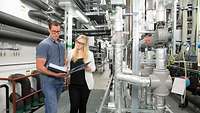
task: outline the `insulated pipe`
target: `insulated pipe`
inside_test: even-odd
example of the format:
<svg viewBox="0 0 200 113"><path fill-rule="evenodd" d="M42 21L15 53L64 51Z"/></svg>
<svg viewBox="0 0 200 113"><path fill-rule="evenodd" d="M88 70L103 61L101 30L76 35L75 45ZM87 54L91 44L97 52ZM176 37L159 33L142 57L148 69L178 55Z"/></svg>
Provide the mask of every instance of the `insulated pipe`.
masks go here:
<svg viewBox="0 0 200 113"><path fill-rule="evenodd" d="M109 35L110 37L111 33L107 33L103 32L101 33L97 33L93 32L95 33L83 33L87 36L98 36Z"/></svg>
<svg viewBox="0 0 200 113"><path fill-rule="evenodd" d="M6 113L9 113L9 88L6 84L2 84L1 86L0 84L0 88L5 87L6 91Z"/></svg>
<svg viewBox="0 0 200 113"><path fill-rule="evenodd" d="M47 21L51 19L44 13L40 11L36 10L29 10L28 14L29 16L30 17L34 19L38 19L37 18L44 20L45 21Z"/></svg>
<svg viewBox="0 0 200 113"><path fill-rule="evenodd" d="M151 82L150 77L143 77L131 74L118 73L117 75L116 73L116 78L119 80L129 82L138 86L145 86L149 87Z"/></svg>
<svg viewBox="0 0 200 113"><path fill-rule="evenodd" d="M35 5L41 9L45 11L48 11L53 9L47 4L40 0L20 0L23 2L27 2L31 3Z"/></svg>
<svg viewBox="0 0 200 113"><path fill-rule="evenodd" d="M79 8L84 12L86 11L85 8L86 7L83 0L74 0L74 1Z"/></svg>
<svg viewBox="0 0 200 113"><path fill-rule="evenodd" d="M12 26L23 29L31 31L42 34L47 35L49 34L48 29L39 25L35 24L32 23L17 17L7 14L1 11L0 12L0 23L1 23Z"/></svg>
<svg viewBox="0 0 200 113"><path fill-rule="evenodd" d="M45 38L40 38L45 36L40 35L42 36L38 37L40 36L36 36L28 34L14 32L6 30L0 30L0 37L3 38L10 38L16 40L20 40L34 42L38 43L39 42Z"/></svg>
<svg viewBox="0 0 200 113"><path fill-rule="evenodd" d="M92 33L97 32L95 33L103 32L110 33L111 31L111 29L99 29L95 30L87 29L75 29L74 28L73 33Z"/></svg>

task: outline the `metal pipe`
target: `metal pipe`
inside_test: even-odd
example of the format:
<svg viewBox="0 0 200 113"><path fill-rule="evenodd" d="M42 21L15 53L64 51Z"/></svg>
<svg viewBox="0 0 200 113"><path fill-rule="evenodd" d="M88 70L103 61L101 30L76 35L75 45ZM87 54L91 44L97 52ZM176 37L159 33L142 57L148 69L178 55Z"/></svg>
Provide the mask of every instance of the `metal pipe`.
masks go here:
<svg viewBox="0 0 200 113"><path fill-rule="evenodd" d="M150 78L148 77L143 77L131 74L130 75L121 73L117 73L119 74L116 74L116 78L119 80L129 82L138 86L145 86L149 87L151 82Z"/></svg>
<svg viewBox="0 0 200 113"><path fill-rule="evenodd" d="M160 48L156 49L156 69L160 69L163 70L161 69L166 69L165 64L166 66L166 59L167 53L166 48Z"/></svg>
<svg viewBox="0 0 200 113"><path fill-rule="evenodd" d="M116 113L121 113L121 89L122 91L121 82L117 79L116 79L117 77L116 76L117 74L122 72L122 61L123 53L122 44L115 44L114 47L114 52L115 50L114 54L115 58L114 57L115 63L114 67L115 69L114 73L115 77L114 87L115 97Z"/></svg>
<svg viewBox="0 0 200 113"><path fill-rule="evenodd" d="M50 20L50 18L44 13L40 11L36 10L29 10L28 14L29 16L30 17L34 19L38 19L38 18L43 20L46 21Z"/></svg>
<svg viewBox="0 0 200 113"><path fill-rule="evenodd" d="M27 3L27 2L31 3L35 5L41 9L45 11L48 11L53 9L47 4L40 0L21 0L22 2Z"/></svg>
<svg viewBox="0 0 200 113"><path fill-rule="evenodd" d="M182 2L182 7L181 7L183 11L182 12L182 41L184 44L187 40L187 34L188 28L187 15L187 8L188 0L181 0Z"/></svg>
<svg viewBox="0 0 200 113"><path fill-rule="evenodd" d="M98 32L96 33L103 32L110 33L111 31L111 29L97 29L95 30L91 29L75 29L74 28L73 33L89 33Z"/></svg>
<svg viewBox="0 0 200 113"><path fill-rule="evenodd" d="M178 0L175 0L173 6L173 12L172 10L173 14L173 54L177 53L176 52L176 37L178 36L175 35L177 31L176 29L177 23L177 6Z"/></svg>
<svg viewBox="0 0 200 113"><path fill-rule="evenodd" d="M48 29L39 25L35 24L32 23L17 17L7 14L1 11L0 12L0 23L12 26L23 29L31 31L38 33L45 34L43 35L47 35L49 34Z"/></svg>
<svg viewBox="0 0 200 113"><path fill-rule="evenodd" d="M38 36L31 35L29 34L14 32L6 30L0 30L0 34L1 38L9 38L17 40L21 40L25 41L36 42L37 43L44 39L43 37L42 39L40 35L40 37Z"/></svg>
<svg viewBox="0 0 200 113"><path fill-rule="evenodd" d="M9 88L6 84L2 84L1 86L0 84L0 88L5 87L6 91L6 113L9 113Z"/></svg>
<svg viewBox="0 0 200 113"><path fill-rule="evenodd" d="M68 18L67 23L68 21L67 26L64 27L67 27L67 33L68 37L67 42L68 48L68 52L71 51L72 47L72 32L73 26L72 28L73 24L73 10L71 6L69 7L65 6L66 11L68 8Z"/></svg>
<svg viewBox="0 0 200 113"><path fill-rule="evenodd" d="M196 46L195 39L196 41L195 37L196 39L197 25L197 0L193 0L193 4L192 17L192 27L191 40L192 44L195 44L195 48Z"/></svg>
<svg viewBox="0 0 200 113"><path fill-rule="evenodd" d="M156 110L160 113L164 113L165 111L165 106L166 104L165 97L161 96L155 96L155 98Z"/></svg>

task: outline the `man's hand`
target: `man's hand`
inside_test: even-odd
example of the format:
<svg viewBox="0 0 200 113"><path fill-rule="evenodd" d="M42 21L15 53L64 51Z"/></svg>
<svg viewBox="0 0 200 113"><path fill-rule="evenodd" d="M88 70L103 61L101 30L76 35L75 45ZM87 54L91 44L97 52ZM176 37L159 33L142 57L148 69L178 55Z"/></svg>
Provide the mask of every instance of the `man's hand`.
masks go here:
<svg viewBox="0 0 200 113"><path fill-rule="evenodd" d="M62 78L66 77L68 75L65 73L57 73L56 72L55 77Z"/></svg>

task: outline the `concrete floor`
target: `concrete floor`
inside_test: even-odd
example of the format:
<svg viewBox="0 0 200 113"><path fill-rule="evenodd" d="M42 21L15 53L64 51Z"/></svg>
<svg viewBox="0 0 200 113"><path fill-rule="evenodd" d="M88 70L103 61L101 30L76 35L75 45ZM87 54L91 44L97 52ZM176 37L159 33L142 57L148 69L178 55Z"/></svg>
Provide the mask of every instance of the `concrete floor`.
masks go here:
<svg viewBox="0 0 200 113"><path fill-rule="evenodd" d="M105 92L105 90L108 84L110 72L111 71L107 70L103 73L97 72L94 73L95 83L95 88L91 92L87 106L87 113L94 113L99 110L98 109L101 103L103 96ZM178 106L179 100L175 98L172 96L168 96L166 99L166 103L169 109L174 113L200 113L199 111L195 111L191 108L194 106L190 104L189 103L190 107L183 108L179 108ZM65 91L61 96L61 98L59 102L60 106L59 108L59 112L57 113L69 113L69 109L70 105L69 100L68 91ZM44 113L44 107L43 107L39 109L34 113ZM108 69L108 67L107 67L104 69ZM110 113L108 112L107 112L105 113Z"/></svg>
<svg viewBox="0 0 200 113"><path fill-rule="evenodd" d="M108 84L109 79L110 81L109 74L110 76L110 71L108 70L102 73L100 72L95 72L94 74L95 84L94 88L91 92L88 102L87 107L87 113L94 113L99 110L98 109L100 105L105 92L105 90ZM68 91L65 91L61 96L59 103L59 109L58 113L69 113L70 105L68 93ZM35 112L33 113L44 113L44 107L42 107ZM106 67L107 69L109 68L107 67Z"/></svg>

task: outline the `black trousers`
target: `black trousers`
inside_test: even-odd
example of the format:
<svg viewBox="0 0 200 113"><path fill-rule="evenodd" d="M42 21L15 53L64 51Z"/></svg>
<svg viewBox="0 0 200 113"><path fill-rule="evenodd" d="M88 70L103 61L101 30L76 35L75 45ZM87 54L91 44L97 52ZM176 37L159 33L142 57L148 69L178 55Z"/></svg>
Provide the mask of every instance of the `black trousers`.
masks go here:
<svg viewBox="0 0 200 113"><path fill-rule="evenodd" d="M70 113L86 113L86 109L87 103L89 97L90 91L87 86L88 85L84 86L86 85L83 86L75 85L70 84L69 86L69 90L70 104Z"/></svg>

